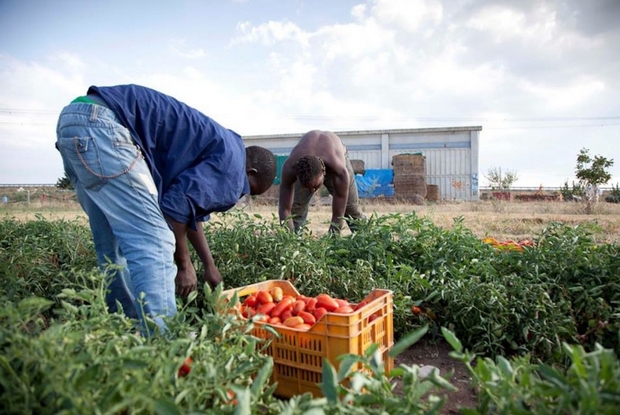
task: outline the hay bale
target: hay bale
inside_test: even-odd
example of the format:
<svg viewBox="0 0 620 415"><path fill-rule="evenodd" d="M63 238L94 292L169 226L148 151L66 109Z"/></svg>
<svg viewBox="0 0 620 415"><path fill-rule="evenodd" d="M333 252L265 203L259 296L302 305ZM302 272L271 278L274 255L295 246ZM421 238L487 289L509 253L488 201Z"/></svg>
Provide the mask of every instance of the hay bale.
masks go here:
<svg viewBox="0 0 620 415"><path fill-rule="evenodd" d="M404 174L397 175L395 174L393 181L395 195L403 197L411 197L414 195L420 195L423 199L427 195L426 176L423 174L410 174L402 175Z"/></svg>
<svg viewBox="0 0 620 415"><path fill-rule="evenodd" d="M438 202L439 200L439 186L434 184L427 184L426 199L429 201L434 202Z"/></svg>
<svg viewBox="0 0 620 415"><path fill-rule="evenodd" d="M354 159L350 160L350 161L352 165L354 173L364 175L365 171L365 165L363 160Z"/></svg>
<svg viewBox="0 0 620 415"><path fill-rule="evenodd" d="M421 154L400 154L393 156L392 163L394 170L395 177L398 173L421 174L425 174L425 156Z"/></svg>

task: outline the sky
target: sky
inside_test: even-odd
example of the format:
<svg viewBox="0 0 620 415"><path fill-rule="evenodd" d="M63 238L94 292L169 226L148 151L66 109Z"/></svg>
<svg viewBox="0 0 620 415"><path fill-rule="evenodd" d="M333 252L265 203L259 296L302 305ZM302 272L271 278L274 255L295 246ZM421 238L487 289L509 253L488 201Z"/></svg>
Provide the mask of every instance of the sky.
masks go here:
<svg viewBox="0 0 620 415"><path fill-rule="evenodd" d="M479 160L480 186L488 185L487 174L493 168L518 174L514 187L560 187L575 180L576 159L581 148L614 161L609 186L620 181L620 0L160 0L109 0L101 3L79 0L0 0L0 184L53 184L63 176L62 159L54 148L56 121L62 108L93 85L141 84L165 93L186 103L242 135L303 133L313 129L338 131L407 128L481 126Z"/></svg>

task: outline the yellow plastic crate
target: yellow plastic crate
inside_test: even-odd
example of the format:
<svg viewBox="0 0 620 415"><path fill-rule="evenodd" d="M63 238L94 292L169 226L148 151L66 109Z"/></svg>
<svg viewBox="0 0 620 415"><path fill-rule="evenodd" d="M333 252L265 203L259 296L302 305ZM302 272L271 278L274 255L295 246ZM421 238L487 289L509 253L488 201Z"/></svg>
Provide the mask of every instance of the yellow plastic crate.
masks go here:
<svg viewBox="0 0 620 415"><path fill-rule="evenodd" d="M279 339L263 328L266 323L257 322L252 332L256 337L273 340L265 351L274 359L274 370L270 382L277 382L276 395L287 398L308 392L317 397L323 395L318 385L322 380L323 359L327 358L338 370L339 364L338 357L344 354L354 354L361 355L374 343L378 344L387 372L393 368L393 360L387 355L393 344L393 293L388 290L375 289L364 299L368 304L351 314L341 314L329 313L315 323L312 328L306 331L280 326L272 326L280 335ZM246 286L227 290L223 294L229 298L236 293L241 298L261 290L269 290L275 287L280 287L285 295L299 296L300 294L291 283L285 280L270 280ZM378 317L370 323L368 318L376 313Z"/></svg>

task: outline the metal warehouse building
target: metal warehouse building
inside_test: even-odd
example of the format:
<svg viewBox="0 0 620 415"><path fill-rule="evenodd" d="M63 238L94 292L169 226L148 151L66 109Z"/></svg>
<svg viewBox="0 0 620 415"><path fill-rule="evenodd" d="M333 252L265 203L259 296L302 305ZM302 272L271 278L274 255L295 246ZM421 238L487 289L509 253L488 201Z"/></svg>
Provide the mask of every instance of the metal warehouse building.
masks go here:
<svg viewBox="0 0 620 415"><path fill-rule="evenodd" d="M426 180L427 184L438 186L440 200L478 200L479 156L479 136L482 126L464 127L402 129L355 131L346 131L334 132L341 138L348 150L350 159L363 160L365 169L393 169L392 159L395 155L416 153L424 155ZM278 156L288 156L302 134L243 136L246 146L258 145L269 149Z"/></svg>

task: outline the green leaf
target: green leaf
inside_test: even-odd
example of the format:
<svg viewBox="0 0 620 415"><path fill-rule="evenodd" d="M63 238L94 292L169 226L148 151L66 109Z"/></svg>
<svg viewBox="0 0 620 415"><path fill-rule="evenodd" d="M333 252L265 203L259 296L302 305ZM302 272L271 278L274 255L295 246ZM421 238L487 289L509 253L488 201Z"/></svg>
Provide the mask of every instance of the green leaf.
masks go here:
<svg viewBox="0 0 620 415"><path fill-rule="evenodd" d="M369 358L373 356L379 348L379 346L377 343L373 343L365 350L364 355L365 357Z"/></svg>
<svg viewBox="0 0 620 415"><path fill-rule="evenodd" d="M146 367L148 367L148 363L141 360L135 359L123 359L122 366L124 369L133 370L137 370L142 369Z"/></svg>
<svg viewBox="0 0 620 415"><path fill-rule="evenodd" d="M427 379L430 381L434 384L441 387L441 388L446 389L451 391L455 391L458 389L450 383L450 382L439 375L439 370L437 369L433 369L430 374L430 375Z"/></svg>
<svg viewBox="0 0 620 415"><path fill-rule="evenodd" d="M357 372L353 374L351 382L351 389L359 394L362 390L369 382L366 375L361 373L362 372Z"/></svg>
<svg viewBox="0 0 620 415"><path fill-rule="evenodd" d="M250 391L246 388L245 389L239 388L233 388L237 400L237 404L234 411L234 415L251 415L251 395Z"/></svg>
<svg viewBox="0 0 620 415"><path fill-rule="evenodd" d="M312 408L308 410L307 410L302 413L304 415L325 415L325 411L321 408Z"/></svg>
<svg viewBox="0 0 620 415"><path fill-rule="evenodd" d="M251 393L256 396L265 386L271 375L274 366L273 359L269 358L266 362L261 368L258 372L252 384L251 389Z"/></svg>
<svg viewBox="0 0 620 415"><path fill-rule="evenodd" d="M459 340L454 334L453 332L444 327L441 328L441 329L445 339L452 347L456 352L460 353L463 351L463 347L461 342Z"/></svg>
<svg viewBox="0 0 620 415"><path fill-rule="evenodd" d="M514 371L510 362L505 358L501 356L497 356L497 362L498 366L504 374L508 377L512 378Z"/></svg>
<svg viewBox="0 0 620 415"><path fill-rule="evenodd" d="M380 352L378 348L377 347L369 360L369 365L375 374L383 374L385 369L385 366L383 360L383 356L381 352Z"/></svg>
<svg viewBox="0 0 620 415"><path fill-rule="evenodd" d="M538 370L542 378L547 380L562 390L567 390L568 386L566 377L559 372L555 369L545 364L541 364Z"/></svg>
<svg viewBox="0 0 620 415"><path fill-rule="evenodd" d="M196 290L193 290L188 296L186 301L188 304L194 301L196 298L198 294Z"/></svg>
<svg viewBox="0 0 620 415"><path fill-rule="evenodd" d="M393 358L400 355L402 353L407 349L417 342L425 335L428 330L428 325L426 325L405 336L393 346L389 352L389 356Z"/></svg>
<svg viewBox="0 0 620 415"><path fill-rule="evenodd" d="M359 358L355 355L345 355L340 364L338 374L338 381L341 381L348 377L351 371L351 368L359 362Z"/></svg>
<svg viewBox="0 0 620 415"><path fill-rule="evenodd" d="M428 302L436 297L440 295L440 292L436 290L432 292L426 297L424 299L425 302Z"/></svg>
<svg viewBox="0 0 620 415"><path fill-rule="evenodd" d="M336 372L332 364L326 359L324 359L323 362L322 378L321 387L323 394L329 403L334 404L338 401L338 383L337 379Z"/></svg>
<svg viewBox="0 0 620 415"><path fill-rule="evenodd" d="M48 308L54 304L54 301L45 298L37 297L27 297L20 301L18 307L20 311L36 312L40 312Z"/></svg>
<svg viewBox="0 0 620 415"><path fill-rule="evenodd" d="M178 408L176 404L170 398L166 397L162 397L154 401L154 412L158 415L182 415Z"/></svg>

